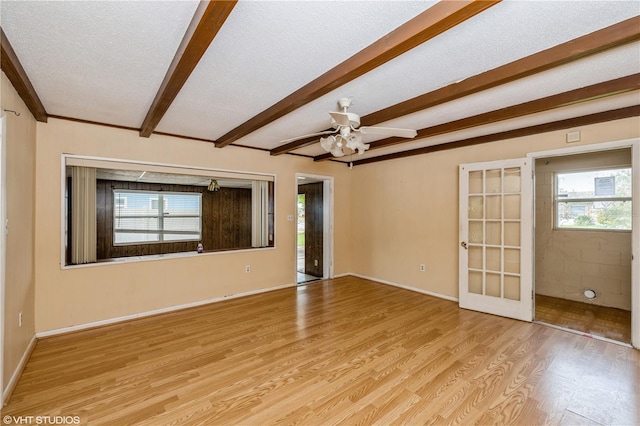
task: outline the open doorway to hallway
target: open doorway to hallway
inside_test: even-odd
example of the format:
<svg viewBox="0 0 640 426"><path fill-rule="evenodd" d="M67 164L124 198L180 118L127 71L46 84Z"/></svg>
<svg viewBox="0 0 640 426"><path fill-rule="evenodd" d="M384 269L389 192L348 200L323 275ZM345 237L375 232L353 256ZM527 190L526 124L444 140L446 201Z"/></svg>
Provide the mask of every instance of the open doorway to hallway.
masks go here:
<svg viewBox="0 0 640 426"><path fill-rule="evenodd" d="M305 175L297 175L297 196L296 251L296 275L298 284L307 283L330 277L331 253L331 204L332 200L331 193L332 180L321 176Z"/></svg>

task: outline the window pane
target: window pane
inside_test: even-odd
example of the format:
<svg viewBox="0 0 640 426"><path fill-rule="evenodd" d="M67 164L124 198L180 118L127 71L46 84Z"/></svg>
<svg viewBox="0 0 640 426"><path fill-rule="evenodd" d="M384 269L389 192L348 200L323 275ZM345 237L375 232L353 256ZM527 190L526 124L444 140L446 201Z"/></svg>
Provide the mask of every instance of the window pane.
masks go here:
<svg viewBox="0 0 640 426"><path fill-rule="evenodd" d="M557 174L556 185L558 199L592 198L631 197L631 168L624 168L622 169L615 169L570 173L561 173Z"/></svg>
<svg viewBox="0 0 640 426"><path fill-rule="evenodd" d="M189 231L200 232L200 217L164 217L164 231Z"/></svg>
<svg viewBox="0 0 640 426"><path fill-rule="evenodd" d="M115 218L114 225L114 230L152 230L156 231L159 230L158 217L131 217L121 216Z"/></svg>
<svg viewBox="0 0 640 426"><path fill-rule="evenodd" d="M165 233L163 236L163 241L197 241L201 239L201 238L200 234L177 234Z"/></svg>
<svg viewBox="0 0 640 426"><path fill-rule="evenodd" d="M632 214L632 201L599 201L583 202L577 201L575 202L557 202L557 227L563 228L613 229L626 230L631 230Z"/></svg>
<svg viewBox="0 0 640 426"><path fill-rule="evenodd" d="M115 244L122 244L145 243L159 242L159 234L143 233L127 233L115 232Z"/></svg>
<svg viewBox="0 0 640 426"><path fill-rule="evenodd" d="M183 215L200 216L200 202L201 198L199 194L168 194L164 196L165 214L176 215Z"/></svg>

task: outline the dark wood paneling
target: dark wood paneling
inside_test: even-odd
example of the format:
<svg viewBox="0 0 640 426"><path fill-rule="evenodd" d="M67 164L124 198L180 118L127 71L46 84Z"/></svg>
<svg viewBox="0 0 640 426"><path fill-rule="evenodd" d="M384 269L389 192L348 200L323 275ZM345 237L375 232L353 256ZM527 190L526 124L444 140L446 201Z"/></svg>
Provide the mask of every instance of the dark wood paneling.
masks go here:
<svg viewBox="0 0 640 426"><path fill-rule="evenodd" d="M268 192L269 196L268 205L268 231L269 235L268 242L270 247L274 247L275 243L275 190L275 186L274 182L268 182Z"/></svg>
<svg viewBox="0 0 640 426"><path fill-rule="evenodd" d="M206 251L210 251L247 248L251 247L251 189L223 188L216 192L208 192L206 188L191 186L98 180L97 185L97 256L99 260L122 257L173 253L197 250L198 241L113 246L113 202L112 189L120 189L177 192L197 192L202 193L202 206L203 210L202 227L202 242Z"/></svg>
<svg viewBox="0 0 640 426"><path fill-rule="evenodd" d="M298 194L305 194L305 273L311 275L321 277L323 276L323 182L298 185Z"/></svg>

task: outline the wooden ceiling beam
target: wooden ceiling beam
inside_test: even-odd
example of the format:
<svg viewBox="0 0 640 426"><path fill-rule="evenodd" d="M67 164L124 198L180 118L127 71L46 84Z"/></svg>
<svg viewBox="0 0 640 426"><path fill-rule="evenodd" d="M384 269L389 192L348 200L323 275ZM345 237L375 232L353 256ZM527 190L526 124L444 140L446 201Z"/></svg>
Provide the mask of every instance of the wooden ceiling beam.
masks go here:
<svg viewBox="0 0 640 426"><path fill-rule="evenodd" d="M362 117L361 125L371 126L451 101L519 79L533 75L609 49L640 40L640 16L632 18L512 62L487 71L450 85L418 96ZM316 143L319 138L306 138L271 149L271 155L278 155Z"/></svg>
<svg viewBox="0 0 640 426"><path fill-rule="evenodd" d="M640 116L640 105L633 106L591 114L583 116L536 125L523 128L476 137L445 143L380 156L357 160L352 162L353 166L368 164L436 152L440 151L460 148L497 141L510 139L583 126L621 119Z"/></svg>
<svg viewBox="0 0 640 426"><path fill-rule="evenodd" d="M235 6L238 0L220 0L210 1L202 0L199 5L178 49L156 96L144 120L140 130L140 136L149 137L153 132L182 88Z"/></svg>
<svg viewBox="0 0 640 426"><path fill-rule="evenodd" d="M394 30L356 54L262 112L217 139L216 147L224 147L306 104L370 71L470 18L501 1L502 0L474 0L456 1L446 0L439 2L419 15Z"/></svg>
<svg viewBox="0 0 640 426"><path fill-rule="evenodd" d="M365 116L361 117L361 125L371 126L444 103L548 70L609 49L640 40L640 15L605 28L493 69L440 89L419 96Z"/></svg>
<svg viewBox="0 0 640 426"><path fill-rule="evenodd" d="M640 73L580 88L554 95L468 117L418 130L416 139L431 137L470 128L494 123L571 105L640 89ZM373 150L394 145L410 142L414 140L394 137L371 142L369 150ZM320 161L333 158L330 153L314 157L314 161Z"/></svg>
<svg viewBox="0 0 640 426"><path fill-rule="evenodd" d="M3 30L0 27L0 67L4 72L31 113L37 121L43 122L47 122L48 115L33 86Z"/></svg>

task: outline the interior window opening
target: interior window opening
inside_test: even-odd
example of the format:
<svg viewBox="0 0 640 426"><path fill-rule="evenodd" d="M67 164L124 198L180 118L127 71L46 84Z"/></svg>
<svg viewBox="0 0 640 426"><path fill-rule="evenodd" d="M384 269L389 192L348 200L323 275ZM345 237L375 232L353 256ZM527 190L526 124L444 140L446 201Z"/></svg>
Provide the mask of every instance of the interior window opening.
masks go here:
<svg viewBox="0 0 640 426"><path fill-rule="evenodd" d="M118 164L112 168L107 160L84 160L67 157L65 169L66 175L64 192L65 265L89 264L125 258L193 252L197 253L274 247L274 176L229 172L205 171L198 169L196 174L187 170L165 166Z"/></svg>

